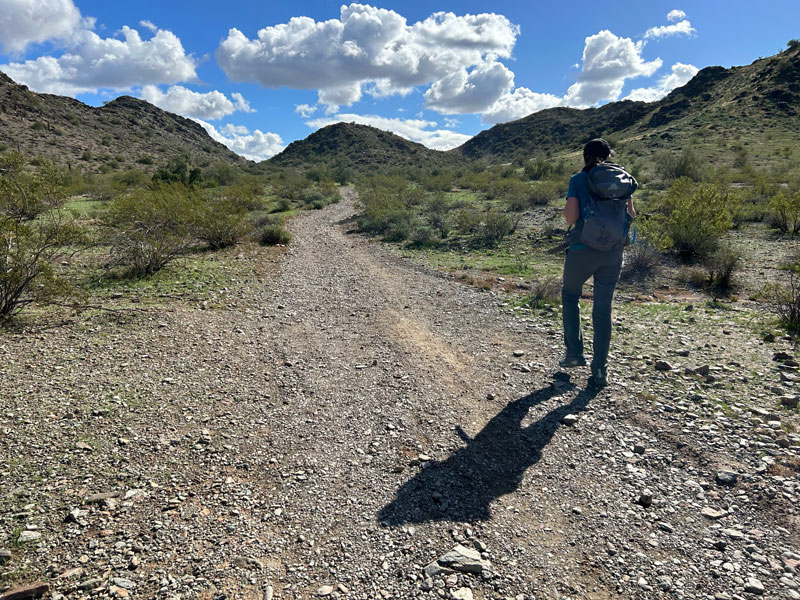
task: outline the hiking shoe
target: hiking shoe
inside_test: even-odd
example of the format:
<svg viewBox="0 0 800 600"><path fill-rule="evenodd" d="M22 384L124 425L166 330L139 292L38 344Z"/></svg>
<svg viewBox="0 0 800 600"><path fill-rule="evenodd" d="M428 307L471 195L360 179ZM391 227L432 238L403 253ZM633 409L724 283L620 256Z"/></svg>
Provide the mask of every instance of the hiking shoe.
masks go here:
<svg viewBox="0 0 800 600"><path fill-rule="evenodd" d="M593 368L591 375L588 380L588 386L597 389L605 388L608 384L607 369L603 368Z"/></svg>
<svg viewBox="0 0 800 600"><path fill-rule="evenodd" d="M584 366L586 365L586 359L582 356L572 356L568 355L559 361L559 366L563 368L568 368Z"/></svg>

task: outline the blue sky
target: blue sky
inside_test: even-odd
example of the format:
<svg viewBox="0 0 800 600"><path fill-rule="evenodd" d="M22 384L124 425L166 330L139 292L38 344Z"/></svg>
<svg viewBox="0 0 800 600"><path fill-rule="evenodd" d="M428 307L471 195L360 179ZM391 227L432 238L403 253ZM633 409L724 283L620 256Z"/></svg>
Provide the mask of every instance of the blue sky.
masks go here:
<svg viewBox="0 0 800 600"><path fill-rule="evenodd" d="M95 0L0 0L0 70L36 91L68 95L95 106L126 93L201 122L211 135L248 159L262 160L324 125L341 120L371 124L440 150L456 146L483 129L552 106L590 107L625 98L653 101L689 80L698 69L711 65L743 65L782 50L789 39L799 36L800 1L772 0L757 4L741 1L559 3L538 1L520 2L397 2L346 4L325 0L284 3L205 0L114 2Z"/></svg>

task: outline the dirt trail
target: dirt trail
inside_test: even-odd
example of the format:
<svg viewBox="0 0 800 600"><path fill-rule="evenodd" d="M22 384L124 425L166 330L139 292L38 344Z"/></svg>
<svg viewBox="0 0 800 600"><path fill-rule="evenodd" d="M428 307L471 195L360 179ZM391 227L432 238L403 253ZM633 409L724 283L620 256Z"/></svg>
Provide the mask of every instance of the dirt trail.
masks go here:
<svg viewBox="0 0 800 600"><path fill-rule="evenodd" d="M409 263L373 243L347 232L355 210L352 192L345 189L342 203L300 215L291 223L295 238L273 275L252 278L244 292L221 311L183 306L121 326L99 319L85 328L66 327L38 336L14 334L0 340L4 388L0 418L0 514L4 531L33 526L43 537L15 547L10 568L43 576L69 598L85 595L77 586L110 595L127 582L134 597L195 598L310 598L321 592L350 598L471 597L479 598L648 597L663 593L702 598L712 589L740 592L749 573L777 588L779 572L769 567L794 540L794 532L775 530L768 514L741 504L729 525L762 530L757 542L768 566L736 557L731 572L711 563L719 553L703 539L721 537L698 512L707 503L730 506L734 500L697 482L713 480L713 464L700 464L674 441L660 440L658 416L645 430L626 417L636 411L624 388L613 386L597 396L581 389L585 374L575 376L577 386L552 382L560 347L557 323L521 319L499 305L498 298ZM423 567L459 543L482 549L491 566L479 576L462 573L426 580ZM635 502L647 487L656 499L648 509ZM99 492L121 492L115 499L89 498ZM573 426L561 424L568 414L580 416ZM754 541L746 532L729 543ZM74 507L82 512L64 521Z"/></svg>

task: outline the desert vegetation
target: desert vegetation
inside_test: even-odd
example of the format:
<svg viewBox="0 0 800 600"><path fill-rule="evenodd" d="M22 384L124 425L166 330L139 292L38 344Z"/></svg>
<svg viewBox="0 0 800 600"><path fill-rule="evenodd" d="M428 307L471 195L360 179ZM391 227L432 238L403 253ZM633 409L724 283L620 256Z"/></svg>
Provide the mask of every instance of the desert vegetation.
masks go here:
<svg viewBox="0 0 800 600"><path fill-rule="evenodd" d="M59 167L42 158L27 159L14 150L0 153L0 320L7 321L24 309L33 306L63 305L78 308L89 305L98 288L109 293L109 286L150 277L179 260L187 265L217 251L243 243L286 245L292 238L285 226L285 217L301 209L319 209L339 199L337 184L325 174L314 173L248 172L230 164L211 162L203 166L193 165L188 157L180 154L159 165L152 174L133 168L118 172L95 173Z"/></svg>

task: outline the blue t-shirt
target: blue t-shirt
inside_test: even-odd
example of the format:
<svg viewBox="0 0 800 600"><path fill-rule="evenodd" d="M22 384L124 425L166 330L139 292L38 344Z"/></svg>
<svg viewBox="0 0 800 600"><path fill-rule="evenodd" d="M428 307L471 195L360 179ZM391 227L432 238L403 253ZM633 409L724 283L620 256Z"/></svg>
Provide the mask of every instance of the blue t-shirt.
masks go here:
<svg viewBox="0 0 800 600"><path fill-rule="evenodd" d="M588 172L581 170L570 178L566 198L574 197L577 198L579 203L579 220L583 218L584 212L589 200L589 196L590 192L588 184ZM577 243L569 246L569 250L577 250L586 248L586 244Z"/></svg>

